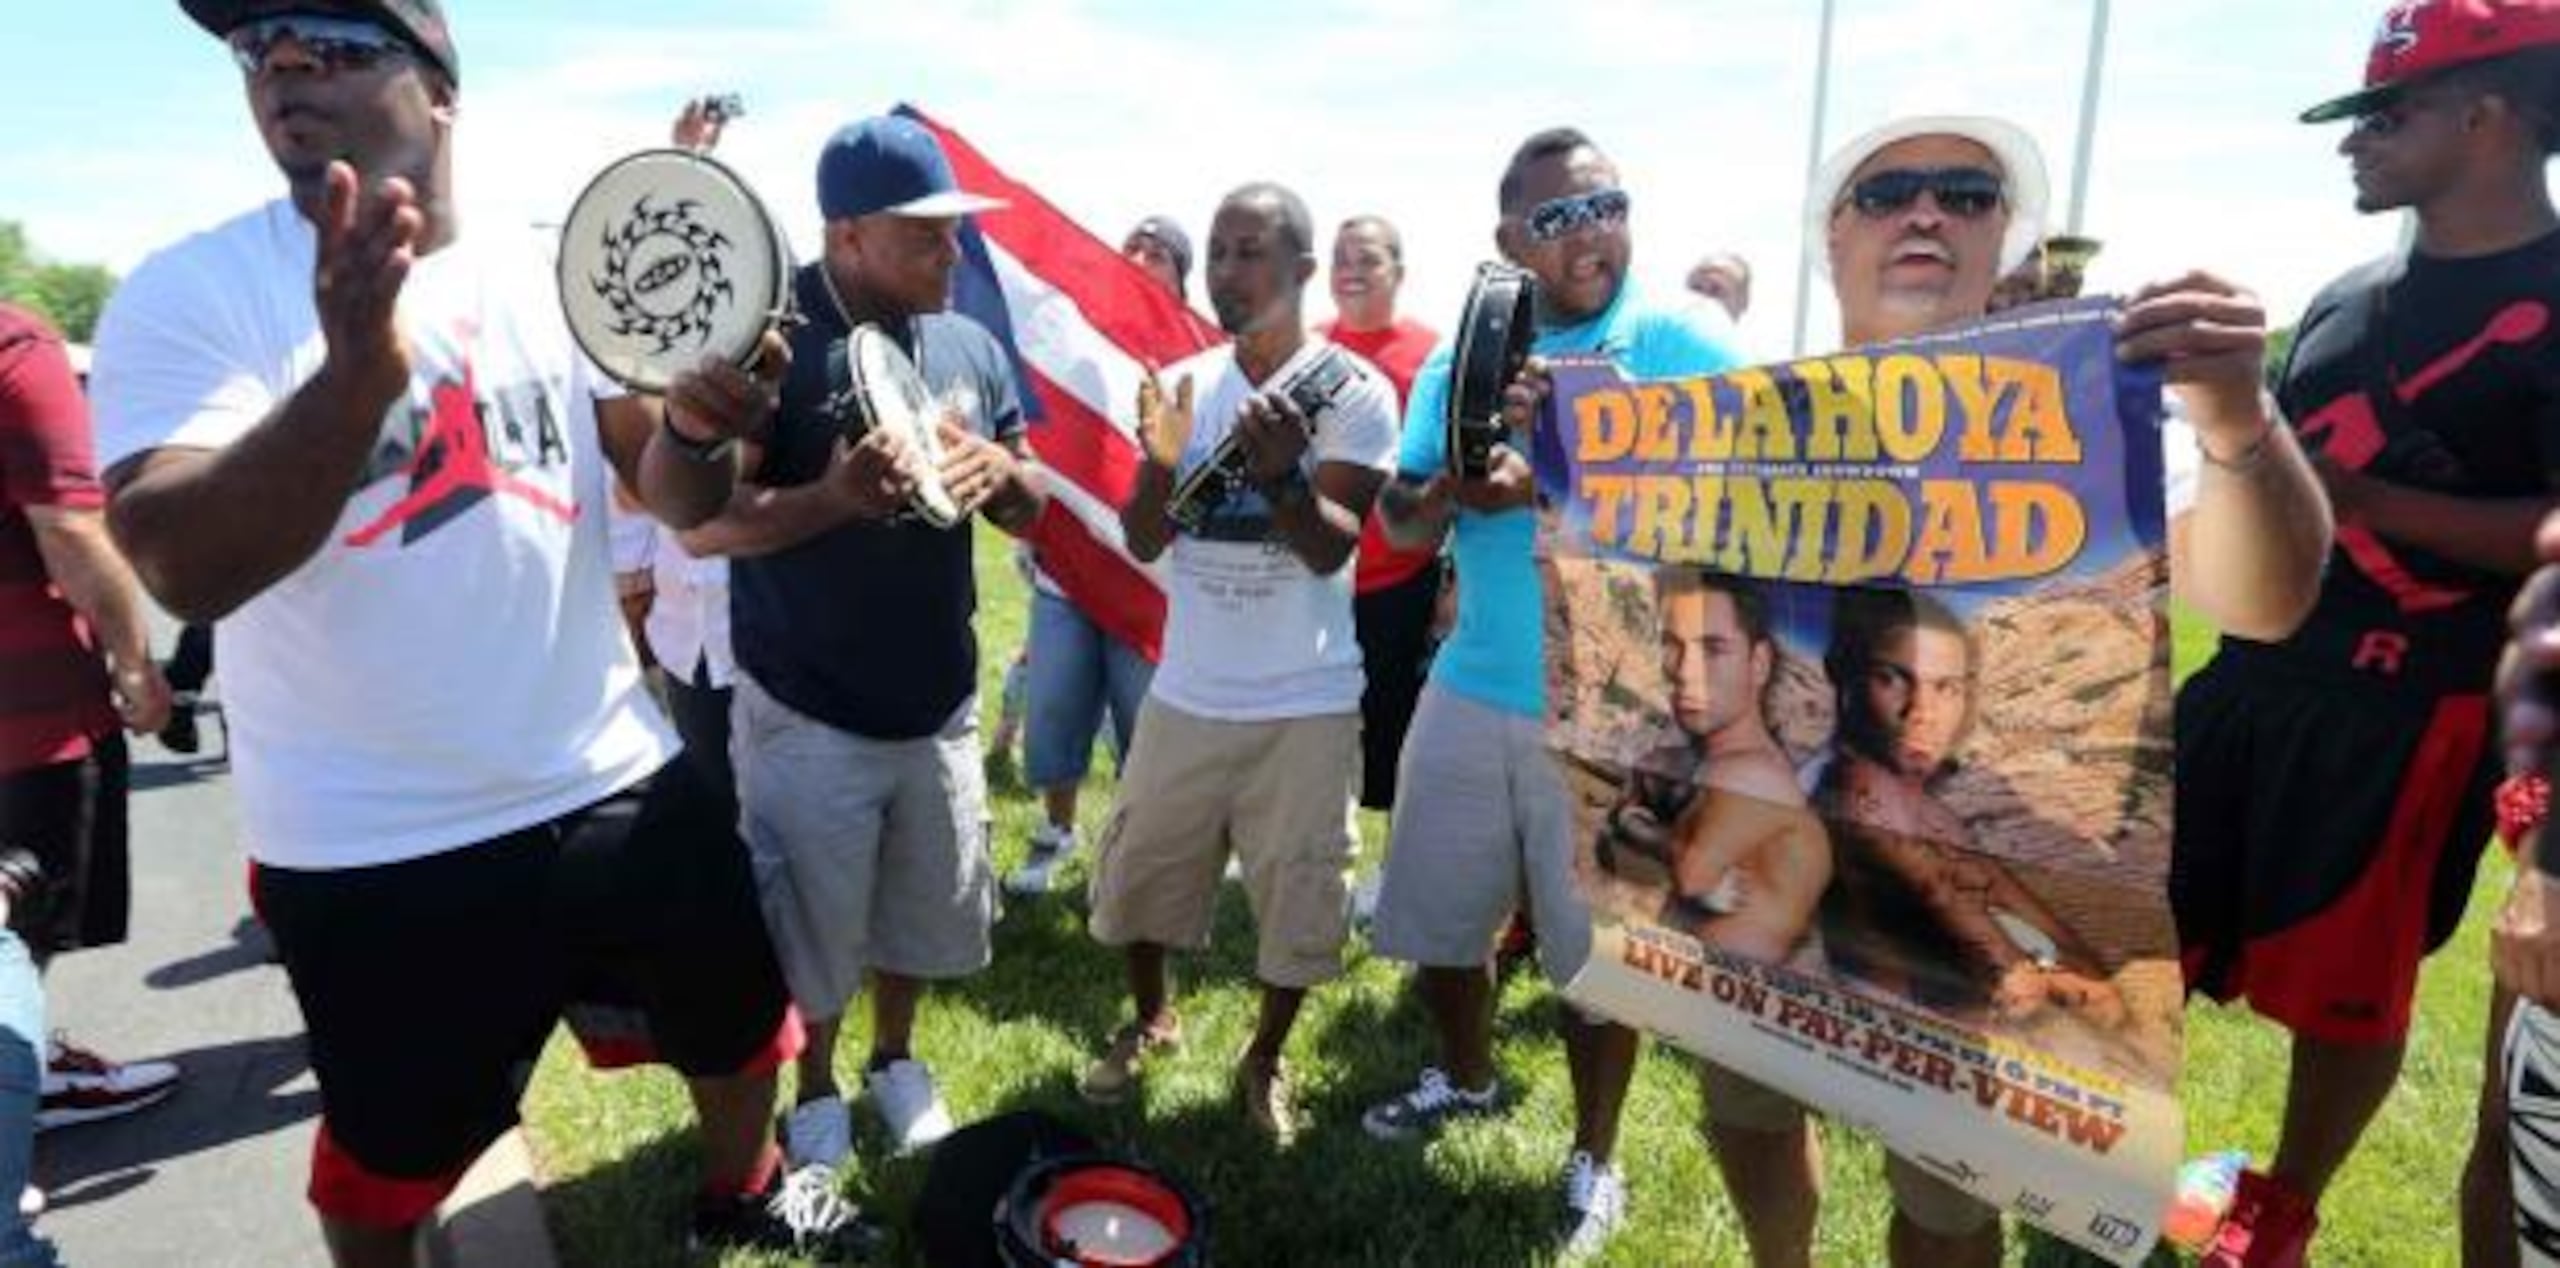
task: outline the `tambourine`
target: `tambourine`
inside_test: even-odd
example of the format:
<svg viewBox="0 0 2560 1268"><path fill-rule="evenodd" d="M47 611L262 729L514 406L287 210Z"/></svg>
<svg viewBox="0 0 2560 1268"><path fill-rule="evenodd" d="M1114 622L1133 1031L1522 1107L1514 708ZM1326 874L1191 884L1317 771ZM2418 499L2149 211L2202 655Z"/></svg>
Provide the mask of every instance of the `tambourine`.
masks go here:
<svg viewBox="0 0 2560 1268"><path fill-rule="evenodd" d="M1501 263L1480 263L1466 301L1454 346L1446 415L1448 457L1452 473L1464 479L1483 479L1490 473L1492 448L1507 437L1502 415L1503 394L1528 359L1534 333L1535 280L1530 273Z"/></svg>
<svg viewBox="0 0 2560 1268"><path fill-rule="evenodd" d="M1207 458L1178 482L1165 509L1168 516L1181 530L1197 536L1214 513L1232 495L1247 484L1247 459L1238 430L1229 430ZM1357 372L1338 348L1328 346L1280 387L1311 426L1351 382Z"/></svg>
<svg viewBox="0 0 2560 1268"><path fill-rule="evenodd" d="M847 442L857 443L872 431L884 430L901 437L920 460L916 487L910 498L910 510L917 518L940 529L958 523L962 515L939 478L944 451L937 428L943 412L916 366L890 336L874 324L859 325L829 350L829 382L835 389L829 405Z"/></svg>
<svg viewBox="0 0 2560 1268"><path fill-rule="evenodd" d="M1178 1180L1144 1165L1088 1155L1035 1163L1017 1178L995 1212L996 1239L1002 1262L1012 1268L1197 1268L1207 1263L1208 1214L1204 1203Z"/></svg>
<svg viewBox="0 0 2560 1268"><path fill-rule="evenodd" d="M563 226L557 276L568 326L582 349L603 372L636 391L658 393L708 354L751 368L763 333L786 317L791 305L792 258L778 223L737 173L708 156L680 149L653 149L620 158L592 179L573 205Z"/></svg>

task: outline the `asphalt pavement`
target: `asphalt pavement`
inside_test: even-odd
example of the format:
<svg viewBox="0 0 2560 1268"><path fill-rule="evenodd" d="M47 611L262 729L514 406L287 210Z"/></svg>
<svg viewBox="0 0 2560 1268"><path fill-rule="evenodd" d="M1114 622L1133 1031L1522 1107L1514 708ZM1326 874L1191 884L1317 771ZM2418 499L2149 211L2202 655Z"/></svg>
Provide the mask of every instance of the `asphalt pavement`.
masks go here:
<svg viewBox="0 0 2560 1268"><path fill-rule="evenodd" d="M289 1268L327 1265L317 1225L303 1196L320 1105L297 1008L265 933L249 913L246 861L229 786L228 739L216 712L207 712L197 755L174 755L149 738L134 740L131 837L135 876L131 940L58 958L47 975L48 1024L110 1059L166 1058L181 1065L183 1081L170 1099L122 1118L58 1129L38 1138L36 1172L50 1205L38 1224L70 1265ZM485 1158L449 1207L434 1257L444 1265L546 1268L551 1252L521 1141L511 1136Z"/></svg>

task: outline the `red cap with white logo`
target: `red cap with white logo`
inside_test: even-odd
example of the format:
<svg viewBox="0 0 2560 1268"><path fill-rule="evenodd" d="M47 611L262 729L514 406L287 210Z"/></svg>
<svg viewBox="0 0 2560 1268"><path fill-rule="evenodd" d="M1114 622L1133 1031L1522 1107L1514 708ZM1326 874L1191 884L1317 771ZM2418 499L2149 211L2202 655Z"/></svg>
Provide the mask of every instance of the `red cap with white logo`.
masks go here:
<svg viewBox="0 0 2560 1268"><path fill-rule="evenodd" d="M2560 0L2404 0L2387 10L2375 35L2361 90L2314 107L2300 116L2304 122L2324 122L2368 113L2388 103L2415 80L2442 71L2544 45L2560 44Z"/></svg>

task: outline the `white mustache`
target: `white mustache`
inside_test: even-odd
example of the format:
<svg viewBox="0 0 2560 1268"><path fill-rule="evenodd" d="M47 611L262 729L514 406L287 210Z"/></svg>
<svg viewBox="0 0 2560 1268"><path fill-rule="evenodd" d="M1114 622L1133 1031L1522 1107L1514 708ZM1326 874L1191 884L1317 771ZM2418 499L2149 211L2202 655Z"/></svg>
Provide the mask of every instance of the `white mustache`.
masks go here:
<svg viewBox="0 0 2560 1268"><path fill-rule="evenodd" d="M1897 243L1888 257L1890 262L1900 262L1908 258L1918 257L1949 264L1953 264L1953 256L1943 243L1933 238L1914 235Z"/></svg>

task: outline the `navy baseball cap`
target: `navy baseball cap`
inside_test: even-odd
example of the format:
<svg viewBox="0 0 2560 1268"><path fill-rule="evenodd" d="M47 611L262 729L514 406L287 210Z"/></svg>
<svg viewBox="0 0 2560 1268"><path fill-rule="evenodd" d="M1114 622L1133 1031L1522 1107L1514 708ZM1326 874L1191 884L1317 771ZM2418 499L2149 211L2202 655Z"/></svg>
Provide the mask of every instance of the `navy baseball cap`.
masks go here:
<svg viewBox="0 0 2560 1268"><path fill-rule="evenodd" d="M458 61L449 30L438 0L180 0L182 9L202 28L217 38L225 38L236 28L259 18L299 15L342 17L373 21L403 40L440 71L449 83L459 86Z"/></svg>
<svg viewBox="0 0 2560 1268"><path fill-rule="evenodd" d="M950 164L933 135L922 124L898 115L867 118L838 130L825 144L818 161L816 177L818 200L823 217L829 221L882 213L919 218L948 218L1007 207L1004 201L961 191Z"/></svg>

